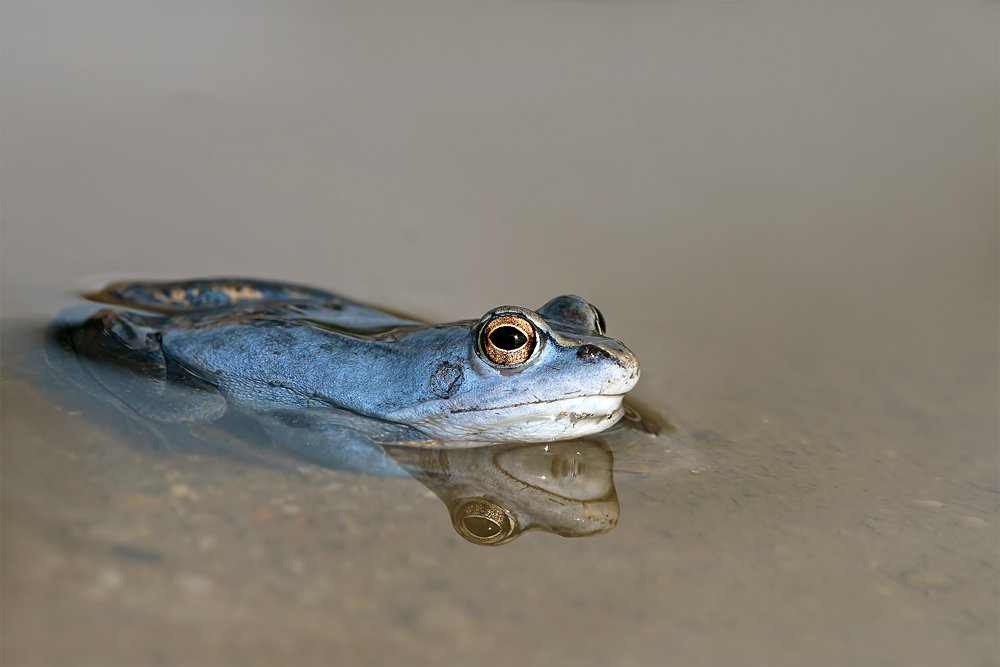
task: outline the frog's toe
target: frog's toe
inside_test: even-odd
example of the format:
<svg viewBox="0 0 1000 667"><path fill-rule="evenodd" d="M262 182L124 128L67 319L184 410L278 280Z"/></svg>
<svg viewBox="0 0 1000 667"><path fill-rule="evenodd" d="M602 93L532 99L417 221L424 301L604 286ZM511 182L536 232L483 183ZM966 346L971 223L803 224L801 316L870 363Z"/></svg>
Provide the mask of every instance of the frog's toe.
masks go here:
<svg viewBox="0 0 1000 667"><path fill-rule="evenodd" d="M676 432L676 426L658 411L628 394L623 400L624 416L616 425L617 429L627 429L655 436L661 434L672 434Z"/></svg>

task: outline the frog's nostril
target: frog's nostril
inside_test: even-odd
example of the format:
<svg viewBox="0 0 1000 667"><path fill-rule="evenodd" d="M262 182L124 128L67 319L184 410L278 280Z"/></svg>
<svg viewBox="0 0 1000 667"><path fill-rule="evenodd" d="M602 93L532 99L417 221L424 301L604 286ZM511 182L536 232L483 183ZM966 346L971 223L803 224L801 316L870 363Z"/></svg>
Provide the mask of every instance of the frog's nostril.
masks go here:
<svg viewBox="0 0 1000 667"><path fill-rule="evenodd" d="M586 362L594 362L603 358L611 358L611 355L606 351L594 345L586 344L578 348L577 355L578 358Z"/></svg>

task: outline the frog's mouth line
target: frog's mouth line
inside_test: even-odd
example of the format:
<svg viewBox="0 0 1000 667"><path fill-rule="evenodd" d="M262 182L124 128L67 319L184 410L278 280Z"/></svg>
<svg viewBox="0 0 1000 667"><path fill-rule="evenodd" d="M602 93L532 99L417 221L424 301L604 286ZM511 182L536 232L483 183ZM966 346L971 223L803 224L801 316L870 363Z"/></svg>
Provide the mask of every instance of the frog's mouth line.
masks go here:
<svg viewBox="0 0 1000 667"><path fill-rule="evenodd" d="M445 440L455 440L503 442L540 442L587 436L606 430L619 421L624 414L623 400L624 394L600 394L547 400L530 401L503 406L460 408L424 415L409 422L415 427L433 437Z"/></svg>
<svg viewBox="0 0 1000 667"><path fill-rule="evenodd" d="M585 395L546 400L530 401L519 403L488 407L466 408L459 408L450 410L450 414L497 411L501 411L530 405L553 404L563 402L575 402L589 399L610 398L617 398L621 399L625 396L625 392L620 394L603 394Z"/></svg>

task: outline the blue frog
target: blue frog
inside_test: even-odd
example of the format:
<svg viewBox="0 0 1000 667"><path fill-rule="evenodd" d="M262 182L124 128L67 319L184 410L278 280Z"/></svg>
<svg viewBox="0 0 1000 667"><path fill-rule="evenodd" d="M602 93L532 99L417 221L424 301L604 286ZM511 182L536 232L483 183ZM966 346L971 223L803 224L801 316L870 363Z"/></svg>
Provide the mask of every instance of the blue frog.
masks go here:
<svg viewBox="0 0 1000 667"><path fill-rule="evenodd" d="M119 398L149 418L168 420L211 419L233 406L256 412L296 409L344 411L411 429L426 437L455 444L551 441L591 435L613 426L623 415L622 399L640 377L636 357L619 341L606 336L604 319L599 310L577 296L559 296L535 311L515 306L494 307L479 319L429 325L313 288L257 280L221 279L160 283L112 284L88 298L119 307L91 315L89 331L112 335L122 354L142 363L157 378L173 372L190 395L164 402L161 383ZM79 352L89 326L74 326L63 332L63 340Z"/></svg>

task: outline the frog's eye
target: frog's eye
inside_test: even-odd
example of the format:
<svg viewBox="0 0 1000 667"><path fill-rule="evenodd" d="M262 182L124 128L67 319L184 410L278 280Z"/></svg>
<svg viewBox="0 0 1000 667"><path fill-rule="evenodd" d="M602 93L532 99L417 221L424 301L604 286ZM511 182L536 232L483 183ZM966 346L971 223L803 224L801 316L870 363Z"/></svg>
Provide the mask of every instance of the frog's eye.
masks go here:
<svg viewBox="0 0 1000 667"><path fill-rule="evenodd" d="M585 330L603 336L606 331L606 323L603 315L596 307L579 297L572 295L564 295L552 299L536 312L549 323L553 323L578 330ZM573 333L585 333L585 331L577 331Z"/></svg>
<svg viewBox="0 0 1000 667"><path fill-rule="evenodd" d="M590 306L592 307L596 317L597 333L602 336L606 335L606 322L604 317L600 310L594 306Z"/></svg>
<svg viewBox="0 0 1000 667"><path fill-rule="evenodd" d="M497 504L484 500L476 499L459 506L455 512L453 521L457 532L463 537L473 543L484 545L491 545L503 542L514 533L516 525L507 512Z"/></svg>
<svg viewBox="0 0 1000 667"><path fill-rule="evenodd" d="M488 360L497 365L509 367L516 366L528 360L535 348L536 342L536 336L532 324L524 317L517 315L501 315L492 319L483 326L479 335L479 348Z"/></svg>

